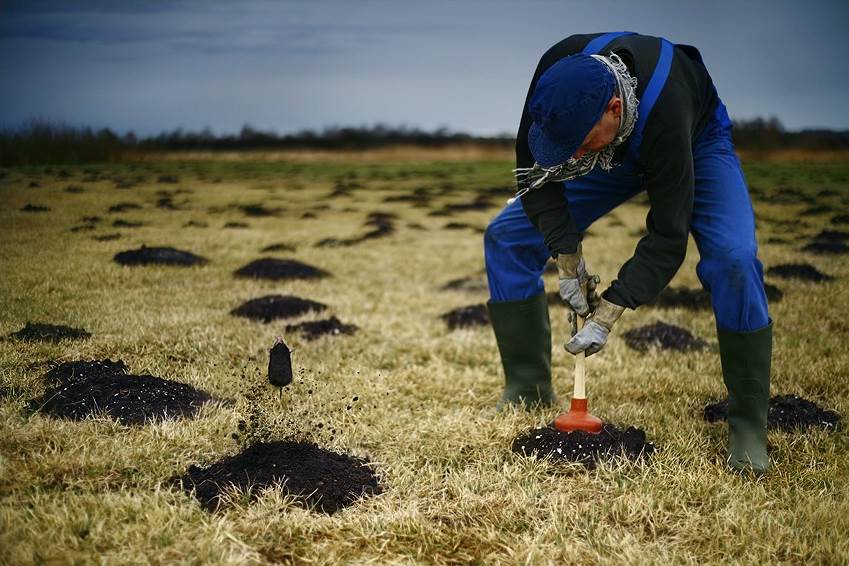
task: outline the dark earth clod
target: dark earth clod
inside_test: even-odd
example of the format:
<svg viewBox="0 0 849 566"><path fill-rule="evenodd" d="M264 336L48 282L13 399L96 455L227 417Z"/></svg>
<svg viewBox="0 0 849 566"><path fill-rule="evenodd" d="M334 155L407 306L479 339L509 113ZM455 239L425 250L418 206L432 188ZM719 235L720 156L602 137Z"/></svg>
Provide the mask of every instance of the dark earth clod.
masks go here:
<svg viewBox="0 0 849 566"><path fill-rule="evenodd" d="M11 338L26 341L44 341L57 343L62 340L76 340L89 338L92 335L84 329L74 328L69 326L44 323L39 323L27 322L22 330L7 335Z"/></svg>
<svg viewBox="0 0 849 566"><path fill-rule="evenodd" d="M445 321L448 326L451 330L462 328L486 325L490 322L486 305L482 304L477 304L457 308L440 315L440 318Z"/></svg>
<svg viewBox="0 0 849 566"><path fill-rule="evenodd" d="M683 328L658 321L653 324L631 329L623 334L626 344L633 349L644 353L655 347L664 350L672 350L682 352L686 352L703 350L708 346L707 342L695 336Z"/></svg>
<svg viewBox="0 0 849 566"><path fill-rule="evenodd" d="M148 375L131 375L126 373L127 369L122 361L97 360L64 363L47 372L43 378L48 387L44 395L28 402L28 409L59 418L73 420L82 420L93 416L104 415L126 426L143 424L147 422L178 418L194 418L204 404L212 400L210 395L187 384Z"/></svg>
<svg viewBox="0 0 849 566"><path fill-rule="evenodd" d="M287 325L285 329L288 332L297 332L303 335L305 339L312 341L326 335L353 335L359 328L355 325L342 323L336 316L329 317L331 318L313 321L308 321L293 325Z"/></svg>
<svg viewBox="0 0 849 566"><path fill-rule="evenodd" d="M811 242L802 248L805 251L820 255L841 255L849 253L849 246L841 241L825 241L817 240Z"/></svg>
<svg viewBox="0 0 849 566"><path fill-rule="evenodd" d="M790 431L813 427L822 428L830 430L836 429L840 421L840 417L836 412L824 409L815 403L795 395L778 395L771 398L769 402L768 417L768 428ZM727 418L728 406L728 399L709 404L704 409L704 419L709 422L718 422Z"/></svg>
<svg viewBox="0 0 849 566"><path fill-rule="evenodd" d="M290 295L267 295L244 303L229 313L233 315L260 321L267 323L275 319L296 317L309 312L321 312L327 308L326 304Z"/></svg>
<svg viewBox="0 0 849 566"><path fill-rule="evenodd" d="M205 468L190 466L186 474L180 479L186 492L193 493L204 508L210 511L216 510L221 502L221 497L228 488L235 487L245 491L250 490L251 499L257 498L259 490L279 485L303 506L331 514L354 503L361 497L379 494L382 490L377 477L366 460L348 455L332 452L307 442L278 441L253 444L240 453L224 459Z"/></svg>
<svg viewBox="0 0 849 566"><path fill-rule="evenodd" d="M798 263L794 264L780 264L769 268L767 272L768 275L784 279L796 279L806 281L819 282L833 280L832 276L822 273L815 267L807 263Z"/></svg>
<svg viewBox="0 0 849 566"><path fill-rule="evenodd" d="M654 444L647 441L645 431L634 427L628 427L623 430L611 424L605 424L601 432L594 434L581 431L561 432L551 426L531 430L514 439L511 450L516 453L561 463L579 463L592 470L601 462L612 462L623 459L633 461L650 456L655 450Z"/></svg>
<svg viewBox="0 0 849 566"><path fill-rule="evenodd" d="M330 274L320 269L295 260L268 258L262 258L254 261L244 266L235 272L236 277L244 277L274 280L299 279L315 279L329 277Z"/></svg>
<svg viewBox="0 0 849 566"><path fill-rule="evenodd" d="M204 258L188 252L169 247L147 247L143 245L142 248L120 252L114 256L114 261L122 265L165 265L186 266L201 265L209 262Z"/></svg>
<svg viewBox="0 0 849 566"><path fill-rule="evenodd" d="M35 205L28 203L19 210L26 212L44 212L51 211L49 207L39 205Z"/></svg>

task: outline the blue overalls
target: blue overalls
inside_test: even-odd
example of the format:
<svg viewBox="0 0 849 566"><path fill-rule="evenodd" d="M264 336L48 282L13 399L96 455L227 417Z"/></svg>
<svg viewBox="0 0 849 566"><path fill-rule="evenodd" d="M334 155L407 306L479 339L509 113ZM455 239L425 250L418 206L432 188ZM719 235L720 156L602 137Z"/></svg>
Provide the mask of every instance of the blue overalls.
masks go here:
<svg viewBox="0 0 849 566"><path fill-rule="evenodd" d="M723 103L719 100L715 113L693 144L695 188L691 227L700 255L696 273L705 290L710 293L717 324L720 329L740 332L761 329L770 323L763 284L763 267L757 256L754 215L744 176L731 139L732 124ZM532 224L522 208L521 198L503 209L489 225L484 236L485 257L491 301L497 302L527 299L545 291L541 274L550 255L541 234ZM662 38L660 57L640 101L638 119L630 138L628 151L623 163L609 171L596 169L586 175L564 183L564 194L577 229L583 232L596 220L641 191L637 161L644 127L668 77L673 55L673 44ZM583 51L587 54L599 53L614 39L630 32L615 32L602 35L590 42ZM699 52L690 48L700 60Z"/></svg>

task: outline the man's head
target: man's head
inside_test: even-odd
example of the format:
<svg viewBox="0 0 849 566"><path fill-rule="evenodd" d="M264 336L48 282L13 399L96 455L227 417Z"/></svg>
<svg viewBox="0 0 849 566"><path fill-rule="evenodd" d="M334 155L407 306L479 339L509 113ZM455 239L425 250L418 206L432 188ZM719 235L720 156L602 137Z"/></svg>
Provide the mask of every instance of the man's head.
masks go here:
<svg viewBox="0 0 849 566"><path fill-rule="evenodd" d="M572 157L578 158L588 152L601 150L614 140L619 129L622 113L622 101L616 92L616 80L604 63L588 55L578 54L563 59L554 64L540 76L529 103L529 111L533 120L528 139L530 147L536 161L544 167L551 167L565 162Z"/></svg>

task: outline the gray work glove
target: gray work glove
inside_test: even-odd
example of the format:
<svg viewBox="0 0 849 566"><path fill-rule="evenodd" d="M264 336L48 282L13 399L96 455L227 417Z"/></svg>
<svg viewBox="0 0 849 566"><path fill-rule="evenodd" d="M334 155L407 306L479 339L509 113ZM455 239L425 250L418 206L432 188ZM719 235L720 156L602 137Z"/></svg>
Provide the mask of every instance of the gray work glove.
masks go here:
<svg viewBox="0 0 849 566"><path fill-rule="evenodd" d="M589 356L601 350L606 343L608 335L615 323L624 311L625 308L602 299L599 304L582 329L574 335L564 347L570 353L576 355L581 352Z"/></svg>
<svg viewBox="0 0 849 566"><path fill-rule="evenodd" d="M597 275L589 275L586 268L586 263L582 255L582 246L580 243L575 254L558 254L556 261L559 279L560 296L573 311L579 315L585 317L589 315L598 305L600 298L596 292L596 287L600 280ZM586 284L586 296L583 288Z"/></svg>

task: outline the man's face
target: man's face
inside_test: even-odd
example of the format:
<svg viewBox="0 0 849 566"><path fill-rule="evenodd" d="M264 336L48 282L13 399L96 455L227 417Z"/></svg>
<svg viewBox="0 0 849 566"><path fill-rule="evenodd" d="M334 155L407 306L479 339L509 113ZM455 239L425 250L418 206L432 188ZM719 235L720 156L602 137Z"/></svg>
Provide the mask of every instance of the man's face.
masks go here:
<svg viewBox="0 0 849 566"><path fill-rule="evenodd" d="M622 108L622 103L621 98L615 96L609 101L605 111L600 119L588 134L579 148L575 153L573 157L578 158L591 151L599 151L612 142L615 138L619 128Z"/></svg>

